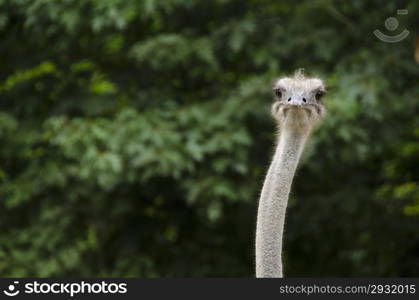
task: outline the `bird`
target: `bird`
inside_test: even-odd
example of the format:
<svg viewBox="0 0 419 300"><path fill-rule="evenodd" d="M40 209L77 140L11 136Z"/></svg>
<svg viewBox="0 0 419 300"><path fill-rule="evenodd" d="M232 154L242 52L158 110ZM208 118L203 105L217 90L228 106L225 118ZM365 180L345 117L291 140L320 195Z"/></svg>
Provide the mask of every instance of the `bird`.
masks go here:
<svg viewBox="0 0 419 300"><path fill-rule="evenodd" d="M306 76L303 69L299 69L292 76L280 78L275 80L273 89L274 101L271 107L271 114L277 126L276 143L275 150L261 190L257 213L255 252L256 260L256 278L283 278L282 249L285 215L290 191L293 180L301 155L312 132L324 118L326 110L322 102L322 98L326 91L325 82L319 78Z"/></svg>

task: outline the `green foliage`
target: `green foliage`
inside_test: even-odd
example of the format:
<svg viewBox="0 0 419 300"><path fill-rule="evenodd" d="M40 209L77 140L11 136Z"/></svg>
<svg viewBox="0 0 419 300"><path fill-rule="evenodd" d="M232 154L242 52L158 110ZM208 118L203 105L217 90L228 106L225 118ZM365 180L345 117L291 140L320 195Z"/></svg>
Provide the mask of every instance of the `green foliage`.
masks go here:
<svg viewBox="0 0 419 300"><path fill-rule="evenodd" d="M253 276L253 247L256 206L262 182L272 151L275 129L269 115L272 79L304 66L308 73L325 77L329 88L326 104L329 115L316 133L306 152L295 182L288 215L285 246L287 276L418 276L419 185L418 66L413 60L413 41L418 34L413 12L419 9L417 1L406 1L404 7L380 1L297 1L287 4L282 1L89 0L81 1L10 0L0 2L1 61L0 84L0 275L5 276L182 276ZM381 42L372 35L374 29L383 29L384 20L401 8L409 9L408 16L400 16L400 25L412 31L406 40L393 44Z"/></svg>

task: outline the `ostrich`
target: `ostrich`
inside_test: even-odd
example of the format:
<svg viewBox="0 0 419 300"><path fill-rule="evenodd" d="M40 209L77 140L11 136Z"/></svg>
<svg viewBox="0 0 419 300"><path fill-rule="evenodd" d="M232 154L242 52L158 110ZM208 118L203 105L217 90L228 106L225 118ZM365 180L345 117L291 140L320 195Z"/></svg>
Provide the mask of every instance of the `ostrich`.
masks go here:
<svg viewBox="0 0 419 300"><path fill-rule="evenodd" d="M282 277L283 273L281 256L285 214L292 182L300 157L306 142L312 130L325 114L325 110L321 102L321 98L325 92L325 87L322 79L305 77L303 70L298 70L293 77L288 77L277 80L274 86L275 101L272 106L271 112L276 122L278 129L276 149L265 179L261 193L258 210L256 236L256 277Z"/></svg>

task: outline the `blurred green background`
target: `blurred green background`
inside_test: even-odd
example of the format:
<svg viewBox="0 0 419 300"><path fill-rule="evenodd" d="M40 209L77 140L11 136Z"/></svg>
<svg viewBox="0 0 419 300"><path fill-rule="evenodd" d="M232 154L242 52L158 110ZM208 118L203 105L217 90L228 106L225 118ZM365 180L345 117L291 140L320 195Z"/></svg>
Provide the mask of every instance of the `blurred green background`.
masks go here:
<svg viewBox="0 0 419 300"><path fill-rule="evenodd" d="M285 235L285 276L419 276L419 57L419 47L414 45L418 34L418 1L325 1L231 0L205 1L169 0L61 0L1 0L0 9L0 276L29 276L254 277L254 241L257 200L273 149L275 127L270 115L272 81L302 67L308 75L322 76L330 90L325 100L329 115L313 136L297 174L289 205ZM385 43L372 35L375 28L392 37L407 28L410 36L397 43ZM392 15L401 23L393 33L384 27L384 21ZM397 9L408 9L408 15L396 15Z"/></svg>

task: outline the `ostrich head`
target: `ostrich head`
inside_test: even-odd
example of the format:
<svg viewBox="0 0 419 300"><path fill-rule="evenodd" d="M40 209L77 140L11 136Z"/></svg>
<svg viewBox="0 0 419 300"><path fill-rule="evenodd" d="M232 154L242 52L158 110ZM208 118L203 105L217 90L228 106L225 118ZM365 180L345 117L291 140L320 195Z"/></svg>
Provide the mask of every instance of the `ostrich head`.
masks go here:
<svg viewBox="0 0 419 300"><path fill-rule="evenodd" d="M325 92L325 86L322 80L318 78L313 78L305 77L302 70L298 70L293 77L287 77L276 80L274 87L275 101L272 106L272 114L280 128L282 127L306 130L311 128L321 120L325 113L325 109L321 100Z"/></svg>

